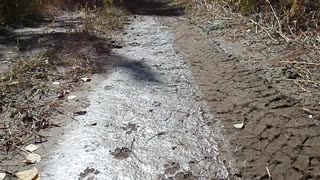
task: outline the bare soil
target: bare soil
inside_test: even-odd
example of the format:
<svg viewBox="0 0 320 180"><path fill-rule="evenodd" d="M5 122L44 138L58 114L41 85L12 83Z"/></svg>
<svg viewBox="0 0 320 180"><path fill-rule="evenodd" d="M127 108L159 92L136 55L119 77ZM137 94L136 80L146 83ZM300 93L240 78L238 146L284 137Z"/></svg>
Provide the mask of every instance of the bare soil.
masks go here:
<svg viewBox="0 0 320 180"><path fill-rule="evenodd" d="M229 142L221 142L219 147L225 150L225 161L229 163L230 179L320 179L320 158L319 144L320 140L319 119L304 109L301 101L290 91L292 86L289 81L272 82L267 79L274 74L275 68L271 68L269 63L256 65L246 59L251 59L252 51L236 42L229 41L221 36L204 33L202 29L192 25L187 19L180 18L175 20L166 21L176 33L177 51L184 55L192 69L194 77L202 90L205 99L215 114L215 118L224 125L223 132ZM244 123L244 127L240 129L235 129L234 124ZM242 56L239 55L238 51L242 51Z"/></svg>
<svg viewBox="0 0 320 180"><path fill-rule="evenodd" d="M61 127L40 131L39 133L51 137L49 143L43 144L37 153L41 154L47 170L44 177L49 178L74 171L73 175L83 179L89 176L106 177L121 175L125 177L130 173L136 175L141 171L143 175L136 178L144 179L149 172L143 170L146 164L164 174L158 179L211 179L222 179L226 175L224 165L228 165L229 179L320 179L320 165L319 96L316 78L308 85L302 83L298 80L304 75L288 62L290 66L280 67L274 57L283 58L289 55L303 57L303 50L273 44L267 39L254 39L258 44L248 46L244 45L247 40L240 37L235 41L225 37L226 29L233 29L231 24L220 23L207 27L201 22L190 21L184 17L159 17L181 15L181 7L157 10L148 9L155 4L147 4L139 9L134 8L136 25L130 25L125 34L127 45L113 56L112 68L107 76L104 68L97 72L103 74L81 88L72 90L84 90L71 93L78 97L61 108L53 116L54 123ZM89 38L81 46L82 58L90 57L95 62L110 61L108 50L103 43L110 40ZM23 157L16 152L0 152L0 169L9 173L31 168L22 164ZM9 45L5 43L0 46L2 65L7 68L16 55L14 37ZM43 38L52 48L52 38L56 41L56 36L51 37L51 33L47 32L42 35L22 34L27 40L32 39L37 42ZM141 159L146 162L150 160L159 161L157 154L151 156L144 151L151 148L163 157L161 163L147 163L141 165ZM79 50L75 42L79 36L75 33L68 53L73 54ZM85 109L89 110L85 117L75 117L73 112ZM86 98L92 86L99 91L89 93L93 97L90 107ZM199 145L200 139L215 139L207 146ZM80 136L79 141L67 140L74 134L73 127ZM75 154L80 154L84 152L92 158L75 158ZM59 51L62 58L69 57L63 46ZM111 131L122 136L118 139L108 138ZM123 93L120 100L112 101L113 95ZM177 127L185 131L179 135L169 134L178 131ZM30 45L23 48L26 53L35 46ZM92 67L98 69L107 64L99 63ZM26 143L39 143L37 139L29 139ZM234 124L244 123L243 128L235 128ZM194 154L188 158L179 151ZM147 18L138 15L153 15L158 17ZM165 86L157 81L157 78L165 80ZM175 33L176 48L172 43L174 36L171 31ZM108 168L121 167L113 173ZM152 146L145 149L144 145L152 142ZM136 166L132 166L123 159L128 159ZM152 178L157 176L156 171L151 171ZM311 74L317 74L315 68L310 70ZM180 144L189 141L190 147ZM132 171L123 171L129 165ZM222 138L219 124L223 125ZM215 142L219 143L219 148L215 150ZM58 158L66 154L63 162ZM154 92L160 92L157 99ZM105 115L115 113L111 118ZM205 104L210 106L210 113ZM115 163L108 166L106 162ZM59 173L54 169L60 167ZM167 142L171 142L167 146L163 146ZM189 72L189 67L192 71L192 76ZM198 85L202 93L198 92ZM211 119L211 112L215 117ZM185 130L185 123L189 123Z"/></svg>

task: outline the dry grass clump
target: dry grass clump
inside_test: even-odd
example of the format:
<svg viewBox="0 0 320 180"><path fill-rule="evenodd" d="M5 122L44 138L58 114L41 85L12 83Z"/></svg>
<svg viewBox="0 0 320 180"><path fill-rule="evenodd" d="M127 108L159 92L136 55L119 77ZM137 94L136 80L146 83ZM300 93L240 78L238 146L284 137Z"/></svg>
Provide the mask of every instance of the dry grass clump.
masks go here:
<svg viewBox="0 0 320 180"><path fill-rule="evenodd" d="M57 125L49 118L53 113L57 112L56 108L62 104L68 93L74 90L82 84L81 78L87 77L96 72L102 73L105 69L103 60L109 55L110 49L109 45L106 40L101 40L85 31L68 35L61 41L61 45L53 48L42 54L26 59L22 59L17 63L11 67L10 71L0 74L0 152L8 151L16 146L20 146L33 139L40 141L46 140L46 137L40 134L39 131Z"/></svg>
<svg viewBox="0 0 320 180"><path fill-rule="evenodd" d="M108 5L110 6L106 6L99 8L96 7L94 8L85 7L81 9L82 13L84 27L82 28L86 31L91 31L105 33L110 33L110 31L119 30L123 27L123 25L126 20L125 15L126 15L125 11L119 8L112 5Z"/></svg>
<svg viewBox="0 0 320 180"><path fill-rule="evenodd" d="M66 0L62 1L55 0L9 1L5 0L0 3L0 23L14 23L31 14L41 14L56 10L56 8L69 4L83 15L82 32L77 32L71 31L55 38L59 38L59 44L52 47L45 52L28 58L22 58L10 68L8 72L0 73L0 152L9 151L17 147L24 145L27 141L34 140L46 141L46 137L38 133L42 130L57 125L52 120L51 116L57 112L57 108L61 105L69 92L73 91L83 83L82 78L87 77L95 73L105 73L106 59L109 55L111 47L115 41L110 42L110 39L101 37L108 37L110 32L122 28L125 12L113 6L111 1L98 1L105 6L96 6L96 4L77 4L77 2L89 2L85 1Z"/></svg>
<svg viewBox="0 0 320 180"><path fill-rule="evenodd" d="M56 72L55 68L42 56L38 56L30 59L23 59L13 66L9 72L0 75L1 78L0 83L1 97L0 101L1 109L0 133L2 137L0 137L0 151L7 151L11 148L22 144L32 136L38 136L38 138L44 138L36 132L42 129L51 126L50 122L46 119L51 112L52 111L51 102L46 99L51 95L49 94L56 90L51 89L47 82L50 79L54 79L54 75Z"/></svg>
<svg viewBox="0 0 320 180"><path fill-rule="evenodd" d="M0 23L12 24L19 23L24 20L28 19L28 21L32 15L33 17L45 14L49 12L49 10L56 6L61 1L57 0L20 0L16 1L10 0L1 0L0 3Z"/></svg>
<svg viewBox="0 0 320 180"><path fill-rule="evenodd" d="M236 1L241 4L238 4L234 1L184 0L179 0L192 2L192 16L195 23L205 28L206 32L215 31L213 35L222 36L231 42L240 41L243 46L249 48L252 54L259 54L264 58L261 63L268 63L277 68L282 70L281 80L292 82L292 86L296 87L295 93L300 97L310 104L319 103L320 73L320 64L318 58L320 54L320 37L318 31L319 15L320 11L319 6L319 2L314 1L257 1L251 0ZM240 9L246 5L251 5L259 2L252 11ZM300 11L299 16L295 16L295 11ZM284 2L288 3L284 8ZM282 8L281 12L278 8Z"/></svg>
<svg viewBox="0 0 320 180"><path fill-rule="evenodd" d="M285 31L291 33L300 34L306 31L311 30L319 30L320 20L320 2L312 0L288 0L284 1L280 0L268 0L264 1L254 0L228 0L224 1L220 0L176 0L179 1L183 1L188 3L195 7L211 6L213 4L219 4L225 8L233 12L239 12L248 17L253 19L257 22L262 22L267 23L270 25L278 26L279 30Z"/></svg>

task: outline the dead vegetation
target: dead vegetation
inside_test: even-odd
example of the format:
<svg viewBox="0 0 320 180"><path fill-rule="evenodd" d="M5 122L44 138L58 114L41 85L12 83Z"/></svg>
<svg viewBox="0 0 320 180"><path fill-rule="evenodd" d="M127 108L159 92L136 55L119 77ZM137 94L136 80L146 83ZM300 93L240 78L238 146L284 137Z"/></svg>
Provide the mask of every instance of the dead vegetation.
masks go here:
<svg viewBox="0 0 320 180"><path fill-rule="evenodd" d="M69 93L73 91L82 84L81 78L87 77L94 73L102 73L103 67L103 62L99 61L98 57L107 56L110 51L110 45L104 43L100 40L86 32L81 32L67 36L60 47L53 48L44 53L29 59L21 59L17 64L13 65L9 72L1 74L0 83L1 97L0 101L1 107L1 117L4 120L0 122L1 137L0 150L3 152L23 145L34 138L41 142L47 138L38 133L41 130L58 125L50 120L50 117L63 102L67 97Z"/></svg>
<svg viewBox="0 0 320 180"><path fill-rule="evenodd" d="M110 33L110 30L117 30L121 29L123 25L126 20L122 16L126 15L125 11L115 7L111 6L110 7L106 7L99 9L96 8L92 9L88 8L90 7L85 7L81 10L83 15L84 23L84 30L89 31L93 31L103 33Z"/></svg>
<svg viewBox="0 0 320 180"><path fill-rule="evenodd" d="M306 105L315 105L319 103L320 99L319 95L320 79L320 68L318 58L320 54L320 44L318 32L319 10L316 6L317 2L312 5L312 2L306 1L302 4L297 0L286 6L276 1L267 1L256 6L252 6L260 9L245 10L244 6L250 6L249 1L240 1L245 4L236 4L229 1L225 2L219 1L196 0L198 1L188 1L191 8L192 17L197 24L205 28L208 33L214 31L217 36L223 36L228 40L232 42L240 41L245 46L250 48L254 52L260 52L265 56L264 60L283 71L283 77L276 81L289 81L297 87L296 95L302 98ZM287 8L280 11L278 7ZM302 12L298 17L297 10ZM252 4L259 2L257 1L250 1ZM314 16L309 16L311 12Z"/></svg>
<svg viewBox="0 0 320 180"><path fill-rule="evenodd" d="M126 19L122 10L111 6L103 8L93 8L85 7L80 9L79 12L82 16L82 24L75 29L66 29L66 33L58 33L52 36L54 39L59 41L46 50L38 54L34 54L29 57L21 57L5 72L0 72L0 154L0 162L12 158L16 152L20 152L26 144L35 143L41 143L47 140L47 136L43 135L44 130L53 127L60 126L52 116L56 114L61 114L69 117L73 119L73 117L68 115L69 112L63 112L59 110L65 101L73 99L72 93L80 88L82 84L90 80L90 76L95 73L106 73L107 63L107 59L112 48L121 48L121 44L111 36L116 31L121 29ZM6 173L15 176L13 172ZM50 29L51 22L46 29Z"/></svg>

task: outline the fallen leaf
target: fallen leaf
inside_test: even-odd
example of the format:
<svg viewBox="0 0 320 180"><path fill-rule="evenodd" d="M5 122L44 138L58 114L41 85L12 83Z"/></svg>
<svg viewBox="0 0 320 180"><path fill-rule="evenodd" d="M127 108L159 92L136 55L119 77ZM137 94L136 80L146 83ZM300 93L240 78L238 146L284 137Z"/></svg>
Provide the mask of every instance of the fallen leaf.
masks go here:
<svg viewBox="0 0 320 180"><path fill-rule="evenodd" d="M96 122L94 123L87 124L90 126L96 126L98 124Z"/></svg>
<svg viewBox="0 0 320 180"><path fill-rule="evenodd" d="M35 166L33 169L28 170L16 173L15 175L21 180L39 180L39 177L38 170Z"/></svg>
<svg viewBox="0 0 320 180"><path fill-rule="evenodd" d="M234 124L233 126L238 129L242 129L244 126L244 122L243 122L239 124Z"/></svg>
<svg viewBox="0 0 320 180"><path fill-rule="evenodd" d="M67 99L71 100L76 98L76 96L75 95L71 95L67 97L69 98Z"/></svg>
<svg viewBox="0 0 320 180"><path fill-rule="evenodd" d="M87 114L87 111L78 111L74 112L74 114L75 116L79 115L83 115Z"/></svg>
<svg viewBox="0 0 320 180"><path fill-rule="evenodd" d="M0 173L0 180L4 180L6 176L6 173Z"/></svg>
<svg viewBox="0 0 320 180"><path fill-rule="evenodd" d="M26 150L30 152L32 152L36 151L39 147L39 146L32 144L31 144L27 146L26 145L25 150Z"/></svg>
<svg viewBox="0 0 320 180"><path fill-rule="evenodd" d="M41 156L37 154L31 153L30 153L25 157L26 159L22 162L25 162L27 164L33 164L41 161Z"/></svg>
<svg viewBox="0 0 320 180"><path fill-rule="evenodd" d="M86 82L90 82L91 80L91 78L81 78L82 81Z"/></svg>

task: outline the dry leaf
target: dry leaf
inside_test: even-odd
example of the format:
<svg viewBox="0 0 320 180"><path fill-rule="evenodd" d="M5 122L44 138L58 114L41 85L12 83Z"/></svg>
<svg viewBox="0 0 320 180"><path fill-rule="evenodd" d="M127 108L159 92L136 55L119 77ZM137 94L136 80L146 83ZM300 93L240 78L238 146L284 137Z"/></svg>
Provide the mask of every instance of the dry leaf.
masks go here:
<svg viewBox="0 0 320 180"><path fill-rule="evenodd" d="M98 124L96 122L94 123L87 124L90 126L96 126Z"/></svg>
<svg viewBox="0 0 320 180"><path fill-rule="evenodd" d="M68 96L68 98L69 100L74 99L77 97L75 95L72 95Z"/></svg>
<svg viewBox="0 0 320 180"><path fill-rule="evenodd" d="M0 180L4 180L6 176L6 173L0 173Z"/></svg>
<svg viewBox="0 0 320 180"><path fill-rule="evenodd" d="M28 170L16 173L15 175L21 180L39 180L38 170L35 166L33 169Z"/></svg>
<svg viewBox="0 0 320 180"><path fill-rule="evenodd" d="M26 150L30 152L32 152L36 151L39 147L39 146L32 144L31 144L27 146L26 145L25 150Z"/></svg>
<svg viewBox="0 0 320 180"><path fill-rule="evenodd" d="M31 153L29 154L24 158L27 158L23 161L27 164L33 164L41 161L41 156L37 154Z"/></svg>
<svg viewBox="0 0 320 180"><path fill-rule="evenodd" d="M81 78L82 81L86 82L90 82L91 80L91 78Z"/></svg>
<svg viewBox="0 0 320 180"><path fill-rule="evenodd" d="M76 116L80 115L84 115L87 114L87 111L75 111L74 114Z"/></svg>
<svg viewBox="0 0 320 180"><path fill-rule="evenodd" d="M234 124L233 126L238 129L242 129L244 126L244 122L243 122L239 124Z"/></svg>

